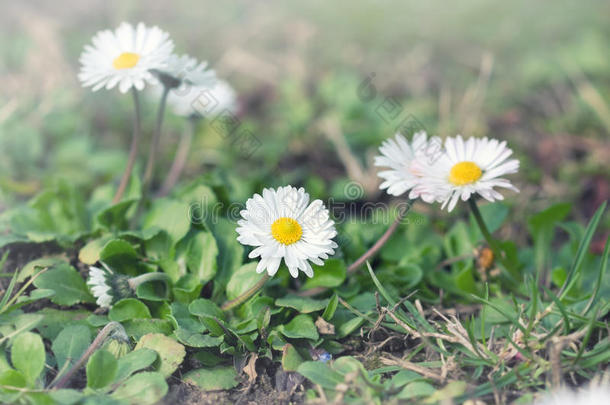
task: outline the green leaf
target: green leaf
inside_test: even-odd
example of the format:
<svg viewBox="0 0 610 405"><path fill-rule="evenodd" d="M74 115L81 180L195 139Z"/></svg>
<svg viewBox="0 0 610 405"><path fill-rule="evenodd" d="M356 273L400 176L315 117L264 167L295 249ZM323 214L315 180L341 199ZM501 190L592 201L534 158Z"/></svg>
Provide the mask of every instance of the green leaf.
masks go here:
<svg viewBox="0 0 610 405"><path fill-rule="evenodd" d="M90 312L86 310L61 310L53 308L45 308L38 312L38 316L42 317L40 323L37 328L43 338L51 341L55 339L64 328L68 326L79 325L83 325L88 326L85 320L90 314Z"/></svg>
<svg viewBox="0 0 610 405"><path fill-rule="evenodd" d="M55 403L63 405L71 405L76 404L82 399L83 395L82 393L76 390L72 389L60 389L58 390L53 390L49 392L50 397Z"/></svg>
<svg viewBox="0 0 610 405"><path fill-rule="evenodd" d="M502 224L508 215L509 210L506 204L499 202L483 204L478 207L484 220L484 221L487 226L490 233L492 233L499 229ZM483 235L480 232L473 215L471 213L470 218L471 228L479 235L477 239L481 239Z"/></svg>
<svg viewBox="0 0 610 405"><path fill-rule="evenodd" d="M173 329L170 320L160 319L156 319L132 319L124 322L123 325L125 328L127 334L137 340L143 336L150 333L162 333L160 334L168 335L172 333Z"/></svg>
<svg viewBox="0 0 610 405"><path fill-rule="evenodd" d="M113 239L106 243L99 255L99 259L114 270L119 270L120 272L133 275L137 273L138 261L138 255L134 247L128 242L122 239Z"/></svg>
<svg viewBox="0 0 610 405"><path fill-rule="evenodd" d="M313 340L317 340L319 336L318 332L311 317L307 315L301 314L296 316L287 324L278 326L277 329L279 331L285 336L289 338L304 338Z"/></svg>
<svg viewBox="0 0 610 405"><path fill-rule="evenodd" d="M176 329L180 328L199 333L203 332L205 328L198 319L189 312L188 308L185 304L178 302L173 302L170 306L170 314L168 314L164 317L172 320Z"/></svg>
<svg viewBox="0 0 610 405"><path fill-rule="evenodd" d="M146 305L137 299L133 298L127 298L119 301L109 310L108 318L112 321L122 322L124 321L134 319L150 319L151 317L150 311Z"/></svg>
<svg viewBox="0 0 610 405"><path fill-rule="evenodd" d="M35 279L33 283L37 288L54 290L55 294L50 300L57 305L70 306L82 302L94 303L94 299L89 292L83 279L73 267L66 263L59 264L48 270Z"/></svg>
<svg viewBox="0 0 610 405"><path fill-rule="evenodd" d="M73 325L65 328L59 333L53 342L51 347L54 354L58 369L59 370L67 370L77 361L86 350L91 342L91 333L89 328L83 325Z"/></svg>
<svg viewBox="0 0 610 405"><path fill-rule="evenodd" d="M455 281L456 285L461 291L474 294L477 294L476 283L474 279L473 273L473 269L471 265L467 265L459 273L455 275Z"/></svg>
<svg viewBox="0 0 610 405"><path fill-rule="evenodd" d="M256 270L257 262L251 262L240 267L231 277L227 285L226 290L227 298L231 300L235 299L252 287L264 277L264 273L257 273Z"/></svg>
<svg viewBox="0 0 610 405"><path fill-rule="evenodd" d="M83 199L83 194L66 181L60 181L52 188L44 190L29 202L27 206L19 207L10 218L10 227L13 232L19 235L25 235L31 241L40 243L55 240L62 246L69 246L76 240L86 234L89 228L89 219Z"/></svg>
<svg viewBox="0 0 610 405"><path fill-rule="evenodd" d="M569 213L571 208L571 204L565 203L561 203L552 206L545 210L536 214L529 218L528 223L528 227L534 241L534 262L535 269L538 269L537 278L540 276L540 272L547 268L550 249L553 237L553 231L556 224L564 219Z"/></svg>
<svg viewBox="0 0 610 405"><path fill-rule="evenodd" d="M99 389L105 387L113 382L117 373L118 363L115 357L110 352L103 350L97 350L89 359L86 367L87 383L87 387L94 389Z"/></svg>
<svg viewBox="0 0 610 405"><path fill-rule="evenodd" d="M0 374L0 385L8 387L25 388L27 384L26 380L22 373L12 369L10 369ZM0 391L0 400L8 404L13 403L23 394L17 390L5 388Z"/></svg>
<svg viewBox="0 0 610 405"><path fill-rule="evenodd" d="M346 266L344 261L339 259L327 259L323 266L313 265L314 275L313 277L306 280L303 287L305 289L309 289L317 287L324 287L329 288L336 287L342 284L346 277Z"/></svg>
<svg viewBox="0 0 610 405"><path fill-rule="evenodd" d="M227 390L232 388L238 385L237 374L234 368L229 366L220 366L212 368L192 370L185 375L183 379L185 382L194 384L204 391Z"/></svg>
<svg viewBox="0 0 610 405"><path fill-rule="evenodd" d="M196 277L191 274L186 274L178 280L174 285L172 290L175 302L178 302L187 304L198 298L200 295L201 290L203 286Z"/></svg>
<svg viewBox="0 0 610 405"><path fill-rule="evenodd" d="M182 328L178 328L175 332L176 338L182 343L190 347L202 348L205 347L216 347L220 345L224 340L224 336L215 337L207 334L205 335L199 332L195 332L187 329Z"/></svg>
<svg viewBox="0 0 610 405"><path fill-rule="evenodd" d="M198 232L189 240L186 251L187 257L187 266L198 278L201 283L204 283L214 278L217 271L217 264L218 248L214 236L208 232Z"/></svg>
<svg viewBox="0 0 610 405"><path fill-rule="evenodd" d="M163 376L168 377L177 369L184 359L186 353L183 345L171 338L159 333L155 333L142 336L136 345L135 350L142 348L146 348L154 350L159 354L159 363L157 367L158 370Z"/></svg>
<svg viewBox="0 0 610 405"><path fill-rule="evenodd" d="M130 352L119 359L116 376L114 382L115 383L119 382L129 377L136 372L145 369L154 363L158 356L156 351L146 348L142 348Z"/></svg>
<svg viewBox="0 0 610 405"><path fill-rule="evenodd" d="M224 218L217 218L217 221L212 221L211 217L205 224L211 231L216 239L219 251L218 260L218 273L214 280L215 286L215 295L223 291L234 272L241 266L244 253L244 248L237 240L235 236L235 223Z"/></svg>
<svg viewBox="0 0 610 405"><path fill-rule="evenodd" d="M188 308L190 313L197 316L204 317L214 317L219 319L224 320L224 313L215 303L210 300L202 298L199 298L191 303Z"/></svg>
<svg viewBox="0 0 610 405"><path fill-rule="evenodd" d="M174 243L177 242L185 236L190 228L189 205L186 203L166 198L155 200L143 222L143 229L156 227L166 231L170 236Z"/></svg>
<svg viewBox="0 0 610 405"><path fill-rule="evenodd" d="M163 375L156 372L141 372L133 376L121 384L114 392L111 397L128 403L134 405L142 405L155 404L161 400L168 392L168 386Z"/></svg>
<svg viewBox="0 0 610 405"><path fill-rule="evenodd" d="M391 386L396 387L400 387L417 380L421 380L424 378L419 374L410 370L403 370L395 374L389 382Z"/></svg>
<svg viewBox="0 0 610 405"><path fill-rule="evenodd" d="M141 283L136 289L136 296L141 299L151 301L167 301L170 297L170 287L167 280L151 280Z"/></svg>
<svg viewBox="0 0 610 405"><path fill-rule="evenodd" d="M396 397L398 399L408 399L420 397L426 397L432 395L437 390L431 384L421 381L415 381L406 385L402 390Z"/></svg>
<svg viewBox="0 0 610 405"><path fill-rule="evenodd" d="M36 274L43 269L47 268L51 268L57 265L62 265L67 263L66 258L61 256L52 256L48 257L45 257L33 260L27 263L21 270L18 277L17 282L24 282L27 278Z"/></svg>
<svg viewBox="0 0 610 405"><path fill-rule="evenodd" d="M105 235L105 236L89 241L84 247L80 249L78 257L80 261L88 265L93 265L100 260L100 255L104 247L108 241L113 238L109 235Z"/></svg>
<svg viewBox="0 0 610 405"><path fill-rule="evenodd" d="M296 371L312 382L321 386L324 388L333 390L339 384L344 382L343 376L339 373L331 369L327 364L317 361L308 361L299 365Z"/></svg>
<svg viewBox="0 0 610 405"><path fill-rule="evenodd" d="M283 349L282 354L282 360L281 360L283 371L296 371L300 364L303 363L303 358L294 347L294 346L290 344L286 344Z"/></svg>
<svg viewBox="0 0 610 405"><path fill-rule="evenodd" d="M322 315L322 318L327 321L330 321L333 317L335 313L338 306L338 295L334 294L330 299L328 304Z"/></svg>
<svg viewBox="0 0 610 405"><path fill-rule="evenodd" d="M461 395L464 394L467 388L467 383L464 381L453 381L448 383L445 387L436 391L426 399L425 403L443 403Z"/></svg>
<svg viewBox="0 0 610 405"><path fill-rule="evenodd" d="M413 263L402 263L393 270L393 274L403 287L401 288L408 289L412 288L415 286L422 280L423 276L423 272L422 268L418 265Z"/></svg>
<svg viewBox="0 0 610 405"><path fill-rule="evenodd" d="M45 350L44 345L40 336L30 332L25 332L18 335L13 341L11 349L11 360L14 367L23 374L29 385L33 384L44 368L45 362Z"/></svg>
<svg viewBox="0 0 610 405"><path fill-rule="evenodd" d="M224 318L224 314L220 308L216 304L209 300L203 298L199 298L191 303L189 306L190 313L199 317L201 321L208 329L213 336L221 336L225 334L226 327L221 323Z"/></svg>
<svg viewBox="0 0 610 405"><path fill-rule="evenodd" d="M279 307L287 307L295 309L301 313L309 313L317 311L324 309L328 306L329 301L328 299L322 300L317 300L310 298L293 295L285 297L276 299L275 305Z"/></svg>
<svg viewBox="0 0 610 405"><path fill-rule="evenodd" d="M118 229L126 229L128 226L127 215L130 209L138 199L127 199L106 208L99 212L96 218L99 224L109 230Z"/></svg>

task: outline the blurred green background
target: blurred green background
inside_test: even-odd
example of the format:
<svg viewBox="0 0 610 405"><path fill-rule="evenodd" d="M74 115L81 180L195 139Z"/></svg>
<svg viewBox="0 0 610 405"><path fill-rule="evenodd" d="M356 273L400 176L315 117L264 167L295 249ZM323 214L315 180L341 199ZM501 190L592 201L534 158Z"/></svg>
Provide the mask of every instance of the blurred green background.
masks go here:
<svg viewBox="0 0 610 405"><path fill-rule="evenodd" d="M345 198L344 185L351 180L361 183L367 200L387 199L377 189L378 181L371 161L381 141L393 134L403 121L438 135L492 136L508 141L522 161L522 170L515 180L522 193L510 196L514 216L541 210L554 201L571 201L579 208L573 211L576 220L588 219L599 204L610 197L610 56L610 1L464 1L450 7L440 2L408 1L251 1L221 2L184 0L165 2L67 0L4 2L0 20L0 211L21 203L61 177L87 190L104 183L117 182L125 163L131 128L132 100L115 90L93 93L77 83L78 55L98 30L116 27L122 21L157 25L170 33L178 51L207 61L238 90L240 128L254 135L261 145L244 155L244 146L220 135L211 124L200 126L184 178L206 175L229 185L233 200L243 201L262 185L303 184L315 196ZM168 112L158 177L165 173L185 122ZM144 111L145 144L151 136L157 99L148 98Z"/></svg>

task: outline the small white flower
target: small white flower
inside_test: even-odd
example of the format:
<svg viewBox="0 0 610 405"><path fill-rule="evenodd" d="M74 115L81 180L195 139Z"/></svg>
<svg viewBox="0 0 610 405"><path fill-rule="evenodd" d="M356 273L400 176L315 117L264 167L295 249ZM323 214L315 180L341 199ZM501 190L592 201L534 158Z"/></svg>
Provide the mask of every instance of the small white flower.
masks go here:
<svg viewBox="0 0 610 405"><path fill-rule="evenodd" d="M257 247L249 254L250 258L261 257L256 270L260 273L266 270L270 276L275 275L283 259L293 278L298 276L299 269L309 277L313 277L313 270L309 262L323 266L323 261L333 254L337 245L332 239L337 233L327 210L321 200L309 201L309 194L302 188L298 189L290 185L276 189L264 189L262 195L256 194L246 202L246 209L241 211L242 219L238 221L238 241L243 244Z"/></svg>
<svg viewBox="0 0 610 405"><path fill-rule="evenodd" d="M465 141L459 136L445 139L444 150L441 156L433 162L426 161L419 153L414 164L416 171L422 175L419 184L414 188L415 193L430 195L434 196L434 200L442 203L442 208L448 205L448 211L452 211L459 199L466 202L475 192L491 202L505 198L493 188L506 188L519 192L509 181L500 177L507 174L516 173L519 168L519 161L515 159L508 159L514 151L507 147L505 141L501 142L495 139L481 138L470 138Z"/></svg>
<svg viewBox="0 0 610 405"><path fill-rule="evenodd" d="M99 32L92 38L92 45L87 45L80 58L81 68L78 77L85 87L93 86L93 92L101 88L112 89L118 84L120 90L123 94L133 87L142 91L146 82L153 84L158 82L149 70L165 68L174 46L167 33L156 27L146 27L143 23L139 23L135 29L131 24L123 22L115 31L105 30Z"/></svg>
<svg viewBox="0 0 610 405"><path fill-rule="evenodd" d="M112 277L112 273L107 269L102 269L91 266L88 281L87 279L87 284L90 288L93 295L97 298L96 303L101 307L110 307L113 301L112 290L110 283L110 277Z"/></svg>
<svg viewBox="0 0 610 405"><path fill-rule="evenodd" d="M414 199L420 197L427 200L429 199L427 195L421 195L421 191L414 188L420 183L421 175L414 164L417 154L431 160L436 158L441 152L442 143L439 138L435 137L428 139L426 132L421 131L414 134L411 144L402 134L396 134L394 139L389 139L383 142L379 149L381 156L376 156L374 162L375 166L382 167L387 167L390 169L379 172L378 175L385 181L380 185L380 189L387 189L387 193L391 195L397 196L401 195L410 190L409 198Z"/></svg>
<svg viewBox="0 0 610 405"><path fill-rule="evenodd" d="M233 113L236 109L236 94L232 87L226 82L218 79L212 87L204 86L182 86L169 92L167 101L175 114L188 117L193 116L214 117L226 112Z"/></svg>

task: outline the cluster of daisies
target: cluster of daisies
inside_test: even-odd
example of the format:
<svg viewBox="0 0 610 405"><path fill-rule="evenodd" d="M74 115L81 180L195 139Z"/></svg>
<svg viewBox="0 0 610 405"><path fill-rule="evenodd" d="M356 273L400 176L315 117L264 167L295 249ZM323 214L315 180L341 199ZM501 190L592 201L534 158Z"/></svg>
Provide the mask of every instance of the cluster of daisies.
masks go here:
<svg viewBox="0 0 610 405"><path fill-rule="evenodd" d="M408 193L408 197L430 203L438 202L452 210L459 199L466 201L477 194L489 201L500 200L504 198L495 188L518 190L502 176L517 172L520 161L510 158L512 150L506 146L506 142L485 138L470 138L465 140L460 136L447 138L443 141L435 137L429 139L424 132L415 133L410 143L401 133L385 141L380 148L380 155L375 158L375 166L388 168L378 174L385 181L379 186L393 196L398 196ZM297 278L300 270L309 277L314 276L311 264L322 265L325 259L334 254L337 244L333 239L337 234L335 224L321 200L310 201L310 195L302 188L286 186L275 189L268 188L248 199L237 226L238 242L255 248L249 254L249 258L260 258L256 271L261 273L266 271L269 276L274 276L283 262L292 276ZM108 290L104 289L104 294L99 296L98 304L107 303Z"/></svg>
<svg viewBox="0 0 610 405"><path fill-rule="evenodd" d="M378 174L384 180L379 187L394 196L406 195L411 199L419 199L428 203L440 203L451 212L460 199L465 202L477 194L488 201L500 200L504 197L495 189L510 189L518 191L504 176L518 171L519 161L511 158L512 151L505 143L494 139L450 137L443 141L437 137L428 138L426 132L418 132L408 141L401 133L383 143L375 162L375 166L387 168ZM213 92L213 108L230 107L235 99L234 91L203 63L187 55L180 56L173 54L174 45L167 33L156 27L147 27L141 23L135 27L123 22L114 32L109 30L101 31L94 36L92 45L86 47L80 59L82 66L79 78L85 86L92 86L94 90L117 87L123 94L129 90L140 91L147 85L159 88L161 83L167 91L167 101L178 115L189 116L202 113L196 109L201 92ZM296 278L300 271L313 278L312 263L321 267L327 258L333 255L338 245L333 239L337 234L334 221L321 200L310 201L310 195L302 188L287 186L274 189L269 188L247 200L237 227L237 241L252 248L249 258L260 258L256 270L274 276L283 262L291 275ZM133 293L134 286L145 279L136 281L121 278L109 269L92 267L88 283L100 306L108 307L121 298Z"/></svg>
<svg viewBox="0 0 610 405"><path fill-rule="evenodd" d="M93 37L91 45L87 45L80 58L81 68L78 76L83 85L93 90L118 88L122 94L130 90L142 91L147 85L152 88L152 94L159 93L162 84L171 90L166 100L176 114L184 116L218 114L221 109L233 109L235 101L235 94L232 88L224 81L217 78L215 72L209 68L207 62L199 62L190 56L173 54L174 45L168 33L155 26L149 27L142 23L135 26L125 22L113 31L105 30L99 32ZM198 108L202 97L206 100L207 108Z"/></svg>
<svg viewBox="0 0 610 405"><path fill-rule="evenodd" d="M494 188L505 188L518 191L503 175L518 172L519 160L509 158L513 151L506 146L506 142L485 138L470 138L465 140L460 136L447 138L444 142L437 137L428 138L425 132L415 133L410 143L401 133L385 141L380 148L380 155L375 158L375 166L389 168L378 174L385 181L379 186L393 196L399 196L409 192L408 197L412 199L420 198L427 203L439 202L451 212L459 199L465 201L477 194L489 201L500 200L504 197ZM287 186L276 189L265 189L261 195L256 194L247 201L245 210L241 212L242 219L238 223L238 242L255 247L250 253L249 258L261 257L257 267L258 272L267 271L270 276L274 275L283 259L291 275L296 278L300 270L310 277L314 275L309 262L320 265L324 259L333 254L337 244L331 239L337 234L334 224L321 200L309 201L309 195L302 189Z"/></svg>
<svg viewBox="0 0 610 405"><path fill-rule="evenodd" d="M438 137L428 138L425 132L415 133L411 143L402 134L397 134L394 139L387 139L380 148L381 156L375 157L375 166L389 168L378 174L384 181L379 188L387 190L390 195L399 196L409 191L408 198L413 199L419 198L427 203L440 202L443 209L448 206L448 211L452 211L459 200L466 201L476 194L491 202L504 198L495 188L503 188L519 192L509 181L501 176L518 172L520 162L516 159L509 159L513 153L505 141L501 142L495 139L471 137L465 141L460 135L446 138L444 142Z"/></svg>

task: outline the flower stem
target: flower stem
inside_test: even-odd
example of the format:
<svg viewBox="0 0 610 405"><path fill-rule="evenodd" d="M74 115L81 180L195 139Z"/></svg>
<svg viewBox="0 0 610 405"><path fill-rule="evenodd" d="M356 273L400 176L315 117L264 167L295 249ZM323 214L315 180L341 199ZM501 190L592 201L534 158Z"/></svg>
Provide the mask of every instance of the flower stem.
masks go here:
<svg viewBox="0 0 610 405"><path fill-rule="evenodd" d="M135 290L138 286L146 282L153 281L163 281L167 282L170 280L168 275L166 273L158 272L152 272L150 273L146 273L129 279L128 283L131 288Z"/></svg>
<svg viewBox="0 0 610 405"><path fill-rule="evenodd" d="M164 85L162 94L158 110L155 130L149 151L147 162L143 179L143 189L146 194L152 180L156 156L161 136L161 131L164 118L166 103L167 105L167 99L170 88Z"/></svg>
<svg viewBox="0 0 610 405"><path fill-rule="evenodd" d="M233 300L224 303L221 308L224 312L232 309L240 305L249 299L253 295L262 288L267 281L271 278L266 272L265 274L255 285Z"/></svg>
<svg viewBox="0 0 610 405"><path fill-rule="evenodd" d="M361 256L353 263L347 268L348 273L353 273L364 263L371 257L377 253L381 249L398 227L400 223L411 207L411 203L409 202L406 207L401 207L395 220L388 228L375 244L370 248Z"/></svg>
<svg viewBox="0 0 610 405"><path fill-rule="evenodd" d="M141 116L138 92L135 88L132 88L132 92L134 103L134 110L133 133L129 156L127 165L122 177L118 188L112 202L115 204L120 201L124 193L130 178L138 153L140 133L140 116Z"/></svg>
<svg viewBox="0 0 610 405"><path fill-rule="evenodd" d="M165 196L170 192L178 181L186 163L191 146L197 120L195 117L189 117L186 128L182 134L170 170L163 184L159 193L160 196Z"/></svg>
<svg viewBox="0 0 610 405"><path fill-rule="evenodd" d="M497 241L491 234L485 223L480 211L476 203L472 197L468 201L471 211L473 214L481 232L483 235L487 243L493 252L495 257L502 263L506 270L508 275L512 282L517 283L513 269L506 259Z"/></svg>
<svg viewBox="0 0 610 405"><path fill-rule="evenodd" d="M51 383L52 386L57 389L63 388L69 381L75 372L79 370L93 353L100 347L105 340L115 329L120 328L122 329L122 325L115 321L109 323L100 331L95 339L79 359L66 373L62 378L58 380L55 384Z"/></svg>

